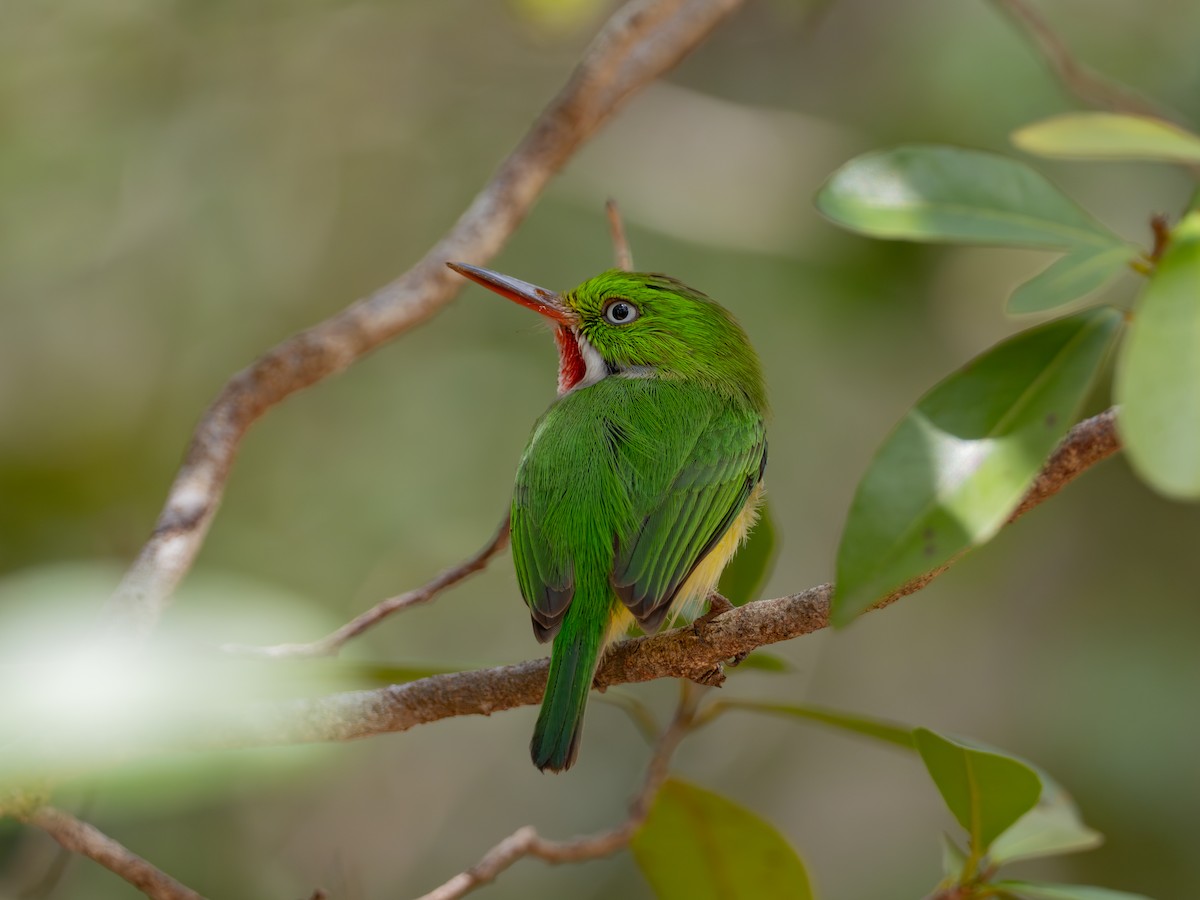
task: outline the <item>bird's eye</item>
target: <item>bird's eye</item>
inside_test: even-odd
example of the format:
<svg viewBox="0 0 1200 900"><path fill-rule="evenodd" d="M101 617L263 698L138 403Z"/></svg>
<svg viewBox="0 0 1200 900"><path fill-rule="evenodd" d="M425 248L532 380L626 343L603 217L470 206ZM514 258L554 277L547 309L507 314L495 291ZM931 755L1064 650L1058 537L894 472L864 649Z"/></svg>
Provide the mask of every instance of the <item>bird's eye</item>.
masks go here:
<svg viewBox="0 0 1200 900"><path fill-rule="evenodd" d="M604 317L610 324L619 325L628 324L639 317L639 309L627 300L615 300L608 303L604 308L603 313Z"/></svg>

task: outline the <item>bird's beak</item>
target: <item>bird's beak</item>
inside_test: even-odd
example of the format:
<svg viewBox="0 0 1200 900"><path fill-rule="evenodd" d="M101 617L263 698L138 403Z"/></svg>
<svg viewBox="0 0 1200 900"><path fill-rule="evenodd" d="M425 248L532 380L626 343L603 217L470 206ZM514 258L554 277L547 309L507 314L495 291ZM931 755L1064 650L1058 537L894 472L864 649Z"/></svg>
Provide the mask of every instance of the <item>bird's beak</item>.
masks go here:
<svg viewBox="0 0 1200 900"><path fill-rule="evenodd" d="M507 298L547 317L562 325L569 326L575 323L576 318L573 312L565 306L557 293L521 280L486 269L462 263L446 262L449 268L469 279Z"/></svg>

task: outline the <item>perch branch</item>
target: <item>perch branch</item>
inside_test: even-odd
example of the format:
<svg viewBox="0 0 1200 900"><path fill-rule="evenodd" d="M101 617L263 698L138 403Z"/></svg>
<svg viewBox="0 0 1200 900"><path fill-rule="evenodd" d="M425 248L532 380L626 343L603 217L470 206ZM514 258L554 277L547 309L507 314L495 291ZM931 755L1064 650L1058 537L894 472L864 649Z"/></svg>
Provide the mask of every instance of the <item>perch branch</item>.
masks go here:
<svg viewBox="0 0 1200 900"><path fill-rule="evenodd" d="M423 586L384 600L321 639L306 643L290 643L266 646L253 646L233 644L224 645L221 650L234 654L272 658L333 656L337 654L345 643L379 623L394 612L431 602L443 591L485 568L492 559L508 546L510 518L507 514L491 540L473 556L458 565L446 570Z"/></svg>
<svg viewBox="0 0 1200 900"><path fill-rule="evenodd" d="M614 828L598 834L560 841L543 838L532 826L522 827L497 844L473 867L457 875L436 889L422 896L417 900L457 900L478 887L489 883L522 858L532 856L549 863L567 863L602 858L624 848L644 822L659 790L667 777L671 757L683 739L695 727L698 689L685 683L684 692L675 716L657 741L640 789L631 804L627 818Z"/></svg>
<svg viewBox="0 0 1200 900"><path fill-rule="evenodd" d="M43 805L28 816L28 822L41 828L66 849L90 858L122 878L147 896L159 900L205 900L200 894L183 885L96 828L56 808Z"/></svg>
<svg viewBox="0 0 1200 900"><path fill-rule="evenodd" d="M485 715L541 701L549 662L544 658L501 667L441 675L380 689L254 707L242 718L224 727L181 738L189 746L228 746L339 741L404 730L441 719L464 715ZM662 634L636 638L617 644L606 657L595 680L597 688L674 676L704 683L718 683L723 662L768 644L795 638L827 627L832 585L823 584L793 595L750 603L712 619ZM1075 425L1049 459L1009 522L1051 497L1086 470L1121 448L1115 426L1115 410L1111 409ZM952 566L953 560L909 582L875 605L876 610L922 588Z"/></svg>
<svg viewBox="0 0 1200 900"><path fill-rule="evenodd" d="M177 585L191 566L215 515L239 446L248 429L260 416L292 394L341 371L388 340L428 320L454 297L462 281L443 265L448 258L483 264L495 254L524 218L546 184L580 146L638 89L674 66L740 5L741 0L631 0L612 16L593 41L567 83L447 234L403 276L320 323L287 339L230 379L200 420L152 534L108 604L110 622L127 633L144 636L153 627Z"/></svg>

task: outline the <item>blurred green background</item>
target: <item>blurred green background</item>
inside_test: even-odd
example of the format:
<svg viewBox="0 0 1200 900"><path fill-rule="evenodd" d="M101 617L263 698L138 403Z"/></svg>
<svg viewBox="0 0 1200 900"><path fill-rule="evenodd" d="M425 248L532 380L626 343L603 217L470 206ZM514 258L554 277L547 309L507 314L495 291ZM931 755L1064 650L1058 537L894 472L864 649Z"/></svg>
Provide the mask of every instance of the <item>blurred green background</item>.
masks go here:
<svg viewBox="0 0 1200 900"><path fill-rule="evenodd" d="M228 375L273 344L404 271L452 222L558 87L611 7L608 3L339 0L5 0L0 10L0 615L6 647L26 642L18 624L40 612L53 628L85 625L150 529L194 422ZM753 0L666 80L641 94L567 167L493 266L550 287L569 287L611 263L602 201L621 201L639 267L671 273L721 299L743 323L763 357L773 401L769 490L783 548L767 597L829 579L839 531L858 476L896 419L935 380L1020 326L1001 313L1009 289L1050 261L1044 253L884 244L842 233L815 214L810 197L825 175L854 153L911 140L1004 149L1010 129L1073 105L1024 40L985 0L836 0L815 17L804 3ZM1200 511L1152 496L1118 459L1102 466L921 593L838 632L781 645L794 673L736 675L726 691L826 704L972 736L1040 763L1074 793L1087 821L1109 837L1104 848L1014 873L1106 885L1165 899L1200 896L1197 654ZM271 413L248 437L209 539L163 630L195 642L311 640L383 597L416 585L481 546L502 514L525 437L554 394L554 344L532 315L471 286L436 319ZM534 709L456 720L341 747L235 754L134 768L98 787L70 786L60 801L209 897L303 897L320 885L337 898L409 897L433 888L520 824L560 837L611 826L640 778L647 750L621 711L594 702L580 764L565 777L541 776L526 758ZM939 878L938 832L954 825L915 758L794 723L733 714L687 742L677 772L748 805L778 825L806 858L821 897L896 900L923 896ZM1200 6L1189 0L1045 0L1037 5L1083 59L1200 122ZM347 650L348 659L476 666L539 656L506 557L457 591L379 627ZM1161 165L1036 164L1116 231L1145 244L1149 213L1181 210L1191 190L1185 176ZM520 863L480 897L650 897L628 854L578 867ZM48 838L0 825L0 897L36 883L55 855ZM74 861L54 897L127 898L135 891L93 863ZM666 714L676 689L665 682L630 689ZM1112 294L1126 304L1137 285L1131 275Z"/></svg>

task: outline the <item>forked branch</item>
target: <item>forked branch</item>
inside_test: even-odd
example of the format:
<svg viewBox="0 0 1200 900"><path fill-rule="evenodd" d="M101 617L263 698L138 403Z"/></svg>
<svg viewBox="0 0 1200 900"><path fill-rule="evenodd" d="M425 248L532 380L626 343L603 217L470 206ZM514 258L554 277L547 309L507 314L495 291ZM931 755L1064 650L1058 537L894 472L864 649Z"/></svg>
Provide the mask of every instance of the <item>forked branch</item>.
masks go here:
<svg viewBox="0 0 1200 900"><path fill-rule="evenodd" d="M417 900L457 900L476 888L491 882L520 859L531 856L549 863L569 863L606 857L626 847L646 819L655 798L667 777L670 760L679 744L698 723L696 715L700 689L686 682L677 712L656 743L639 792L632 802L627 818L614 828L598 834L561 841L545 839L531 826L522 827L497 844L473 867L457 875L436 889L422 896Z"/></svg>
<svg viewBox="0 0 1200 900"><path fill-rule="evenodd" d="M341 371L388 340L426 321L450 301L462 280L443 265L447 259L482 264L495 254L524 218L549 180L590 136L637 90L675 65L708 35L743 0L632 0L620 8L599 32L570 79L448 233L404 275L330 318L284 341L231 379L201 418L152 535L108 604L113 627L140 636L153 628L174 590L193 563L219 505L236 453L248 429L260 416L292 394Z"/></svg>

